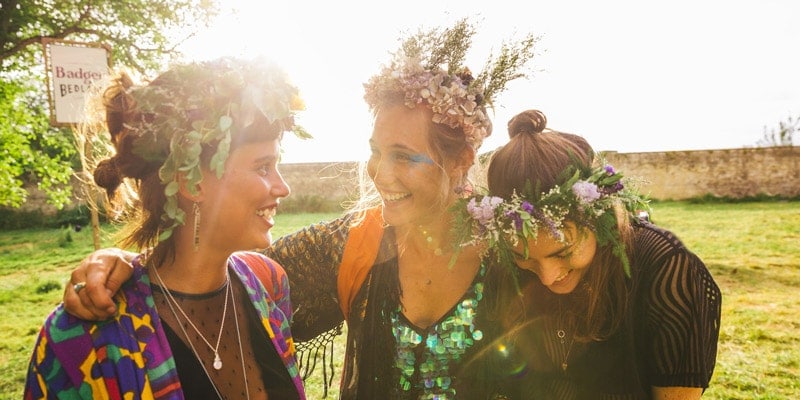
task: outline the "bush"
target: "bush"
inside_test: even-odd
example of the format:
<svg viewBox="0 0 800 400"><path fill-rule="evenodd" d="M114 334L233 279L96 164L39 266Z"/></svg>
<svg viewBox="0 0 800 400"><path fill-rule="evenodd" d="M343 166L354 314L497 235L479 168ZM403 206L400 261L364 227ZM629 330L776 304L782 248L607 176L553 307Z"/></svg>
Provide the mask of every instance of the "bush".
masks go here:
<svg viewBox="0 0 800 400"><path fill-rule="evenodd" d="M49 227L55 228L64 227L87 226L90 224L91 217L91 213L89 209L86 205L81 205L68 209L63 209L58 211L53 222Z"/></svg>
<svg viewBox="0 0 800 400"><path fill-rule="evenodd" d="M74 207L59 210L54 214L46 214L40 210L28 211L5 207L0 207L0 230L14 230L36 228L72 228L79 230L83 227L90 225L91 217L89 208L82 204ZM100 218L102 222L104 218L101 214Z"/></svg>
<svg viewBox="0 0 800 400"><path fill-rule="evenodd" d="M46 218L41 211L25 211L4 207L0 208L0 229L5 230L14 230L31 228L36 227L44 227Z"/></svg>

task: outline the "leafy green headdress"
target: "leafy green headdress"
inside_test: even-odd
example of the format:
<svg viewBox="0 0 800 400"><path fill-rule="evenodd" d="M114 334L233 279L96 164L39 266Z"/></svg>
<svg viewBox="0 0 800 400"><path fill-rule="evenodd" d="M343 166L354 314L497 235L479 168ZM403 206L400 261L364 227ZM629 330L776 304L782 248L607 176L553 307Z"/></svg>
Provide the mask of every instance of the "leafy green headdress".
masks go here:
<svg viewBox="0 0 800 400"><path fill-rule="evenodd" d="M177 66L164 73L148 85L129 88L127 94L135 101L138 118L125 121L124 130L132 137L133 153L149 164L159 165L158 174L165 191L166 200L162 217L167 226L160 234L159 241L170 237L174 228L184 223L185 214L178 206L179 176L183 175L189 190L194 192L202 178L201 169L201 155L204 149L212 151L208 166L218 176L222 176L232 142L254 124L265 119L273 133L291 131L301 138L311 137L303 128L294 122L295 113L304 108L298 89L290 83L286 74L275 65L262 60L246 61L228 58L218 60Z"/></svg>

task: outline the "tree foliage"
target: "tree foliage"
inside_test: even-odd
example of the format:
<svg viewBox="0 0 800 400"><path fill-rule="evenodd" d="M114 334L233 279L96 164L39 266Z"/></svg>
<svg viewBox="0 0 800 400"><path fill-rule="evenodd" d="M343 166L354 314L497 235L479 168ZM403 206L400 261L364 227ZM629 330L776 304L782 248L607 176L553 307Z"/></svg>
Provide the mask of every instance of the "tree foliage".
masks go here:
<svg viewBox="0 0 800 400"><path fill-rule="evenodd" d="M28 198L24 183L36 183L48 196L48 201L59 208L68 203L71 196L70 178L76 165L76 152L70 129L50 127L41 41L45 38L98 43L110 46L114 66L131 70L147 76L180 55L176 49L181 42L206 25L218 13L214 0L0 0L0 112L5 121L0 127L0 205L19 207Z"/></svg>
<svg viewBox="0 0 800 400"><path fill-rule="evenodd" d="M786 146L793 146L795 136L800 130L800 118L794 118L790 116L784 121L779 122L778 129L767 129L765 126L763 136L756 144L761 147Z"/></svg>
<svg viewBox="0 0 800 400"><path fill-rule="evenodd" d="M69 133L58 129L50 129L46 107L46 103L34 95L35 91L21 83L16 84L5 82L0 85L0 114L5 116L7 122L0 126L0 204L18 207L27 199L27 192L23 186L24 182L37 182L40 189L47 193L49 202L59 208L69 202L71 192L70 179L73 170L72 166L76 150Z"/></svg>

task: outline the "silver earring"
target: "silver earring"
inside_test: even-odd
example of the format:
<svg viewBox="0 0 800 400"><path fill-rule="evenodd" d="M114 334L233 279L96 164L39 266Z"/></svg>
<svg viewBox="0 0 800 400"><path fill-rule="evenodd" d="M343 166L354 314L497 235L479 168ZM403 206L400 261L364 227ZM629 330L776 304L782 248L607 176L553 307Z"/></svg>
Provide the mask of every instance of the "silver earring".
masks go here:
<svg viewBox="0 0 800 400"><path fill-rule="evenodd" d="M194 225L194 250L197 251L199 247L199 232L200 216L201 218L199 203L194 201L193 205Z"/></svg>

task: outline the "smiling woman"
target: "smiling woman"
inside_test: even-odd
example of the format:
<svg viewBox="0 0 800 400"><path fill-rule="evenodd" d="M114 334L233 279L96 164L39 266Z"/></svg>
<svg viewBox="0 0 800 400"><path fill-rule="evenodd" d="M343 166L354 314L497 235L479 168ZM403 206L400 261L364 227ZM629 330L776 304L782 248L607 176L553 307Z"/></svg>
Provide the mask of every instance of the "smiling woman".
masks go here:
<svg viewBox="0 0 800 400"><path fill-rule="evenodd" d="M93 171L96 184L105 189L112 204L121 207L118 214L130 218L122 243L142 253L133 262L133 276L115 297L119 311L111 324L81 322L69 317L61 306L51 313L41 331L29 366L25 392L25 399L58 397L125 398L246 398L267 393L272 398L301 399L306 398L296 363L294 342L288 325L292 318L288 282L281 266L260 254L243 251L270 246L273 217L281 199L289 195L289 189L278 170L281 138L286 130L308 136L293 120L299 105L298 92L281 70L264 60L223 59L175 66L146 85L135 85L127 74L120 72L97 98L97 120L84 125L82 132L89 141L99 135L110 134L111 154L97 163ZM84 281L66 285L77 296L85 296ZM82 365L94 365L90 374ZM136 195L126 202L125 193Z"/></svg>
<svg viewBox="0 0 800 400"><path fill-rule="evenodd" d="M409 36L385 66L368 81L364 97L375 119L370 144L371 152L363 182L363 201L342 217L312 225L276 240L265 253L285 266L292 283L292 302L296 309L292 319L292 332L303 342L305 361L325 360L333 344L332 337L342 333L342 323L347 322L347 337L339 397L343 399L414 398L502 398L504 373L492 368L497 360L483 356L499 332L493 312L492 277L491 269L472 248L456 254L451 229L452 217L448 207L466 192L468 171L483 140L492 132L486 111L509 81L524 76L537 39L531 35L522 40L503 44L498 56L489 55L483 71L475 75L463 64L476 27L465 19L445 29L435 28ZM80 303L85 306L83 294L109 281L92 279L81 293ZM87 310L77 306L74 293L68 292L75 312L87 316ZM90 316L104 316L108 308L96 312L98 303L92 302ZM84 263L78 276L101 263ZM113 271L124 275L131 270L119 268Z"/></svg>
<svg viewBox="0 0 800 400"><path fill-rule="evenodd" d="M524 361L525 368L520 369L513 398L580 399L699 399L709 383L716 364L721 312L721 291L703 262L671 232L639 218L635 211L649 207L637 192L635 183L605 163L582 136L546 129L546 116L539 110L524 110L508 122L509 143L493 153L487 172L488 192L463 200L460 208L466 231L500 262L503 272L517 279L519 292L502 292L507 298L503 317L510 358Z"/></svg>

